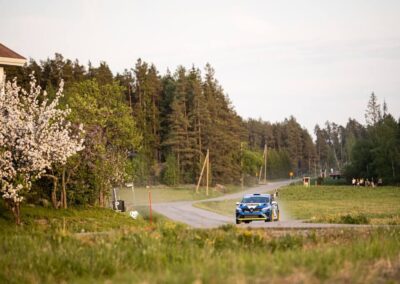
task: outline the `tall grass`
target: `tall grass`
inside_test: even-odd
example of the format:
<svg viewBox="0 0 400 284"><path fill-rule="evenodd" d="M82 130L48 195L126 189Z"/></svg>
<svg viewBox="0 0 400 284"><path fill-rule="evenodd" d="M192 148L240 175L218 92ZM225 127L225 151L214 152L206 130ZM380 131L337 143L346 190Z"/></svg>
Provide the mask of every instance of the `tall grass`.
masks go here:
<svg viewBox="0 0 400 284"><path fill-rule="evenodd" d="M230 225L211 230L196 230L159 218L151 228L146 220L134 220L125 215L102 209L72 209L56 211L49 209L34 210L25 208L28 218L23 227L15 227L12 222L2 218L0 224L0 283L53 283L57 282L82 283L104 282L149 283L191 283L198 281L205 283L238 282L263 282L273 279L278 282L292 282L301 274L305 282L335 279L341 271L348 281L362 283L367 275L373 279L383 276L385 280L391 280L395 277L391 274L400 253L400 228L390 228L353 230L301 231L273 231L240 229ZM367 269L382 260L389 260L392 264L390 273L373 275Z"/></svg>
<svg viewBox="0 0 400 284"><path fill-rule="evenodd" d="M359 224L400 224L400 187L379 187L375 188L367 187L337 186L317 186L305 187L298 185L296 186L289 186L280 190L280 200L290 212L294 216L300 219L307 219L316 222L342 223Z"/></svg>

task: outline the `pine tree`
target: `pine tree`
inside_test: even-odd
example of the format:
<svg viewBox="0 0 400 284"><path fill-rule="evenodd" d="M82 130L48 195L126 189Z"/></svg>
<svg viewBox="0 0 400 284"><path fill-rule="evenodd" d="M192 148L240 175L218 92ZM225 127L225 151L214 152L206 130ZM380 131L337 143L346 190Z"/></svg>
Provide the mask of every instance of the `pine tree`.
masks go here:
<svg viewBox="0 0 400 284"><path fill-rule="evenodd" d="M210 160L212 167L212 171L216 182L224 182L237 183L240 179L241 174L240 159L240 143L245 131L241 119L233 109L228 98L224 93L222 88L214 77L214 69L207 63L206 68L205 80L203 84L203 91L208 104L208 108L211 118L210 120L211 124L205 126L205 136L203 141L205 146L210 149Z"/></svg>
<svg viewBox="0 0 400 284"><path fill-rule="evenodd" d="M367 108L365 112L365 119L368 126L372 126L377 124L382 118L380 107L380 103L379 105L378 102L376 95L373 93L372 93L368 102Z"/></svg>
<svg viewBox="0 0 400 284"><path fill-rule="evenodd" d="M189 116L190 130L194 137L194 142L195 144L193 148L194 154L193 164L192 166L195 177L199 176L202 165L205 157L204 155L205 151L204 146L204 134L206 130L206 126L211 124L210 118L210 114L207 106L207 102L203 92L202 91L202 81L201 77L200 70L196 69L193 66L189 73L187 78L188 82L188 100Z"/></svg>
<svg viewBox="0 0 400 284"><path fill-rule="evenodd" d="M169 126L170 130L164 143L165 146L168 146L169 150L176 158L177 164L182 181L189 182L193 182L193 162L195 141L193 137L193 133L190 128L187 103L188 83L186 76L186 71L183 67L179 67L175 75L176 79L176 84L175 93L171 105L171 112L169 116Z"/></svg>
<svg viewBox="0 0 400 284"><path fill-rule="evenodd" d="M324 170L328 168L329 147L327 143L328 137L326 130L319 128L321 127L317 124L314 129L314 131L316 138L316 153L317 157L316 158L318 162L318 166L319 170Z"/></svg>
<svg viewBox="0 0 400 284"><path fill-rule="evenodd" d="M139 59L136 64L134 71L135 77L134 91L133 94L132 105L134 117L143 135L143 144L140 153L142 157L141 161L145 163L144 168L148 169L148 174L156 177L156 179L159 172L158 165L161 160L160 147L160 114L159 110L160 106L161 86L161 81L159 77L156 68L152 65L149 67L147 63L143 62Z"/></svg>

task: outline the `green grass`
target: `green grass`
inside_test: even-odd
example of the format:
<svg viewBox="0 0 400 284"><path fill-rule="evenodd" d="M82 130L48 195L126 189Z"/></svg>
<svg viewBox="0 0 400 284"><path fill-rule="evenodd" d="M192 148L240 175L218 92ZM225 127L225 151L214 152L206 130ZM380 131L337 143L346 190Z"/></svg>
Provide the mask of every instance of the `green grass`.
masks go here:
<svg viewBox="0 0 400 284"><path fill-rule="evenodd" d="M375 224L400 225L400 187L381 187L377 188L344 186L312 186L308 188L301 185L292 185L284 188L280 189L279 203L284 214L284 218L289 215L293 218L298 219L307 220L311 222L330 223L359 224ZM223 215L230 216L234 216L235 203L241 199L230 199L232 200L202 202L194 204L197 207L215 212Z"/></svg>
<svg viewBox="0 0 400 284"><path fill-rule="evenodd" d="M300 185L295 186L289 186L280 190L280 201L286 208L290 210L291 215L299 219L306 219L315 222L362 224L400 224L400 187L381 187L377 188L365 187L339 186L314 186L307 188Z"/></svg>
<svg viewBox="0 0 400 284"><path fill-rule="evenodd" d="M220 201L209 201L197 203L194 204L194 206L203 209L211 211L222 215L228 216L233 218L235 214L236 202L237 202L241 200L241 198L237 199L231 199Z"/></svg>
<svg viewBox="0 0 400 284"><path fill-rule="evenodd" d="M227 194L234 193L242 190L240 186L230 185L226 186L225 191L217 190L214 188L209 188L209 194L207 197L205 188L203 187L200 188L198 193L195 192L196 187L193 185L185 185L187 186L172 187L162 186L158 186L150 188L152 198L152 202L156 203L165 202L179 201L190 200L199 200L217 197ZM125 188L118 191L118 197L128 203L137 206L144 205L148 205L149 195L149 189L143 188L137 188L133 191Z"/></svg>
<svg viewBox="0 0 400 284"><path fill-rule="evenodd" d="M219 283L231 282L237 283L273 281L283 283L303 282L307 283L325 281L355 283L396 281L399 277L400 265L400 228L291 231L256 230L241 229L231 225L211 230L203 230L191 229L161 218L157 219L152 228L145 219L133 220L124 214L96 208L59 210L23 207L23 218L24 224L21 228L14 225L8 213L2 206L0 220L0 283L92 283L96 282L117 283Z"/></svg>

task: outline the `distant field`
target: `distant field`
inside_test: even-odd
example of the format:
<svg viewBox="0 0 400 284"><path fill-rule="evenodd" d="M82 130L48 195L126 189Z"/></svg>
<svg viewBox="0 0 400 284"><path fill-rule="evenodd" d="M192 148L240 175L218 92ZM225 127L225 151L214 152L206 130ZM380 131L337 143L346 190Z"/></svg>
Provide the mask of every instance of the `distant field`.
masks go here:
<svg viewBox="0 0 400 284"><path fill-rule="evenodd" d="M135 188L135 190L125 188L118 191L118 197L126 202L137 206L144 205L148 205L149 195L149 190L151 191L152 201L155 203L176 201L193 200L198 200L216 197L221 196L225 194L233 193L242 190L240 186L229 185L225 187L225 190L217 190L214 188L209 188L209 196L206 195L206 189L203 187L200 188L198 193L195 192L196 187L193 185L188 185L186 186L173 187L161 186L151 187L150 189L142 188L144 187Z"/></svg>
<svg viewBox="0 0 400 284"><path fill-rule="evenodd" d="M280 200L285 206L290 211L291 215L299 219L306 219L315 222L342 223L358 223L381 224L400 224L400 188L387 186L378 188L364 187L340 186L313 186L308 188L301 186L289 186L284 189L280 190Z"/></svg>
<svg viewBox="0 0 400 284"><path fill-rule="evenodd" d="M301 219L308 220L312 222L332 223L369 224L400 224L400 187L382 187L378 188L343 186L313 186L309 188L297 185L280 188L279 203L285 210L285 213L296 219ZM194 206L228 216L234 216L235 203L240 200L213 201L198 203Z"/></svg>
<svg viewBox="0 0 400 284"><path fill-rule="evenodd" d="M278 283L338 283L394 283L400 279L400 228L375 228L285 231L281 230L244 229L231 225L211 230L196 230L159 218L151 228L145 219L134 220L124 214L96 208L59 210L23 207L24 226L15 227L8 212L4 208L0 200L0 283L251 283L273 282Z"/></svg>
<svg viewBox="0 0 400 284"><path fill-rule="evenodd" d="M220 201L207 201L199 203L195 203L194 206L203 209L211 211L216 213L234 218L235 214L236 202L241 201L241 197L240 199L231 199Z"/></svg>

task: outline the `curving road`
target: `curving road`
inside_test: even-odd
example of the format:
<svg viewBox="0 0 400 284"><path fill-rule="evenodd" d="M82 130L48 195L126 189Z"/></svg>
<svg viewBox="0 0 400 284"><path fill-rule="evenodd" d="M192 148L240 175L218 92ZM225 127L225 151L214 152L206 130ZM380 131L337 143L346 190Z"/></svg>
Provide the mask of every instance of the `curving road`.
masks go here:
<svg viewBox="0 0 400 284"><path fill-rule="evenodd" d="M244 191L215 198L199 201L186 201L162 203L153 204L153 209L157 212L173 220L186 224L195 228L214 228L228 224L235 224L234 209L232 207L232 217L225 216L206 210L198 208L193 206L194 203L213 201L218 201L232 199L240 199L244 194L253 193L270 193L279 188L287 185L293 182L293 180L284 180L286 181L273 182ZM340 224L325 224L305 223L299 220L292 220L285 214L285 210L281 206L281 220L277 222L264 222L260 221L247 224L240 224L239 227L254 227L277 228L313 228L336 227L346 227L346 225Z"/></svg>

